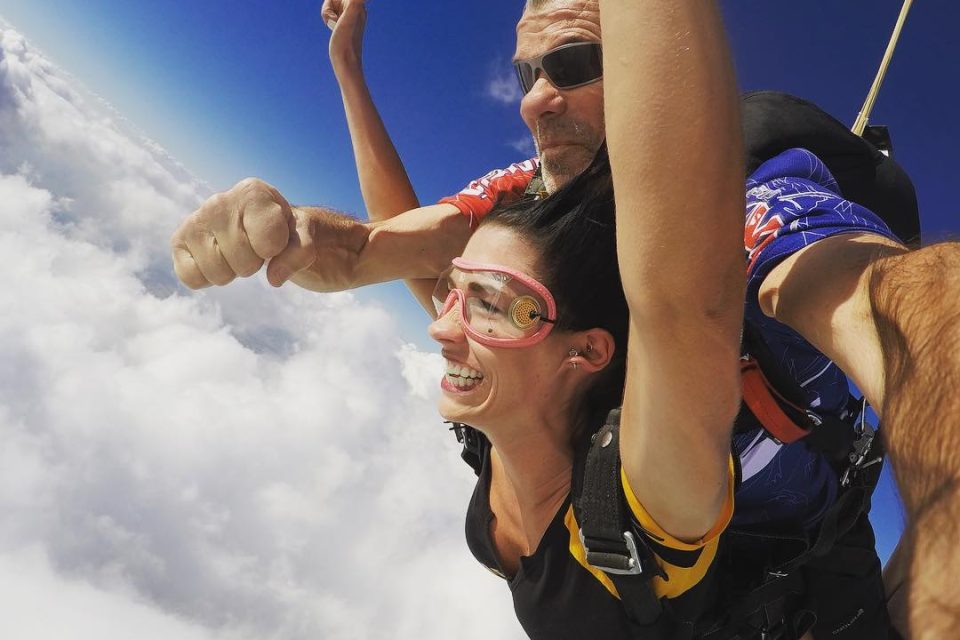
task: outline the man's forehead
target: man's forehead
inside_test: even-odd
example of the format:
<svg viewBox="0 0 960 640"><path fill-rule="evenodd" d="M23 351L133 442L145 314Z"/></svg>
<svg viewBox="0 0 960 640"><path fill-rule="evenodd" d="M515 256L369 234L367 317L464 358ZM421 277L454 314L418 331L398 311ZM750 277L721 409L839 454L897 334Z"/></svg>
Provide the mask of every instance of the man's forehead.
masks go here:
<svg viewBox="0 0 960 640"><path fill-rule="evenodd" d="M517 45L515 59L524 59L537 56L561 45L573 42L600 41L600 19L598 2L594 0L549 0L545 2L529 3L517 26Z"/></svg>

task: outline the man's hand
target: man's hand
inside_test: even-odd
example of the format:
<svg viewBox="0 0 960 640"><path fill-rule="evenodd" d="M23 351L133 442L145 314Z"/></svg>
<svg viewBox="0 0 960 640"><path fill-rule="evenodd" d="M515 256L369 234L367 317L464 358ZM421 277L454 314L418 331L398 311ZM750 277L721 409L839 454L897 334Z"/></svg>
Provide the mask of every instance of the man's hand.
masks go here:
<svg viewBox="0 0 960 640"><path fill-rule="evenodd" d="M302 287L321 292L345 290L352 287L359 253L365 245L369 230L358 221L318 208L293 208L275 188L257 179L246 179L226 192L212 196L178 228L171 240L174 268L180 280L193 290L212 285L226 285L238 276L247 277L256 273L268 259L267 276L269 283L277 287L290 280Z"/></svg>
<svg viewBox="0 0 960 640"><path fill-rule="evenodd" d="M331 61L336 72L341 64L350 64L359 66L362 58L362 42L366 19L366 11L365 0L325 0L321 9L322 18L332 32L329 45L329 53Z"/></svg>

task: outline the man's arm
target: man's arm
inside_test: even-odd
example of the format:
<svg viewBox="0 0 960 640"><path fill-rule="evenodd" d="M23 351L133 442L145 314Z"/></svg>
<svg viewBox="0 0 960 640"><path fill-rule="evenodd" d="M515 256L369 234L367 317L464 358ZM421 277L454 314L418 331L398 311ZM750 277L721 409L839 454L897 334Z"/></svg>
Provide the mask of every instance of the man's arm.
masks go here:
<svg viewBox="0 0 960 640"><path fill-rule="evenodd" d="M956 630L960 590L952 576L960 569L960 556L952 542L960 532L960 406L956 390L960 385L960 244L946 243L911 252L896 243L874 234L838 236L816 243L782 262L767 276L761 288L761 307L765 313L792 327L833 360L855 381L884 422L881 432L893 465L909 523L903 543L907 576L905 600L909 614L909 638L944 637Z"/></svg>
<svg viewBox="0 0 960 640"><path fill-rule="evenodd" d="M291 207L275 188L257 179L246 179L227 192L213 196L183 222L172 237L171 246L175 271L182 282L192 289L227 284L237 277L253 276L268 260L267 277L272 286L280 286L288 280L314 291L338 291L401 278L436 278L454 256L459 255L471 232L468 221L455 206L444 204L416 209L382 222L364 223L320 207ZM427 312L434 313L431 303Z"/></svg>
<svg viewBox="0 0 960 640"><path fill-rule="evenodd" d="M436 205L417 208L381 221L366 224L322 207L292 207L277 189L253 177L242 181L228 191L214 195L180 225L170 241L175 270L181 281L191 289L227 284L237 277L253 276L269 259L267 274L270 284L280 286L289 279L301 286L319 292L338 291L395 279L420 280L414 295L431 316L435 313L431 297L436 278L456 255L460 254L478 220L498 205L519 199L536 171L537 160L528 160L485 175Z"/></svg>
<svg viewBox="0 0 960 640"><path fill-rule="evenodd" d="M738 103L721 17L715 2L703 0L601 0L601 18L604 41L604 87L607 134L616 195L618 255L630 316L626 387L621 425L621 453L624 470L636 497L662 528L680 539L698 540L715 526L728 497L731 428L739 403L739 338L742 320L744 281L742 257L743 174Z"/></svg>

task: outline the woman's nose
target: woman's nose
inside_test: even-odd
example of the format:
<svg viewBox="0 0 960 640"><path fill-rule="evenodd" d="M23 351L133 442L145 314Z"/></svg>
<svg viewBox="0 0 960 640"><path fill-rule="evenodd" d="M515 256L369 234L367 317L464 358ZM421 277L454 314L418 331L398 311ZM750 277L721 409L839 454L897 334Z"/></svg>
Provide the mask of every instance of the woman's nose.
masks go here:
<svg viewBox="0 0 960 640"><path fill-rule="evenodd" d="M445 311L440 314L438 318L431 323L428 328L428 333L431 338L438 342L451 342L461 340L465 337L461 324L460 303L457 301Z"/></svg>

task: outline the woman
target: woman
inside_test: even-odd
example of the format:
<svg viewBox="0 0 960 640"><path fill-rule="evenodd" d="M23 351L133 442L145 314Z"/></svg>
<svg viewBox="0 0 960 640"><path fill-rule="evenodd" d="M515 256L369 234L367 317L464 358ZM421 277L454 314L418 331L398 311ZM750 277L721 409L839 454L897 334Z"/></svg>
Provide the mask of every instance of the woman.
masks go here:
<svg viewBox="0 0 960 640"><path fill-rule="evenodd" d="M496 211L485 219L439 285L435 297L439 318L430 326L430 335L441 344L447 367L439 409L446 420L469 424L485 434L479 480L467 514L467 542L478 561L509 581L517 614L527 634L534 638L630 638L635 631L607 576L587 564L570 496L575 453L623 398L629 313L616 262L613 197L608 163L602 155L587 172L547 200ZM633 533L667 552L658 558L664 576L653 579L657 596L668 598L677 617L692 623L713 596L709 570L733 506L733 474L728 445L715 453L721 468L720 482L706 480L698 496L683 495L685 506L710 504L690 519L686 509L662 509L654 518L638 498L631 478L650 484L646 473L627 477L624 492L639 527ZM626 412L630 417L630 393L637 393L628 374ZM696 473L695 460L683 460L685 472ZM671 532L685 527L683 538ZM621 449L625 460L632 451Z"/></svg>

